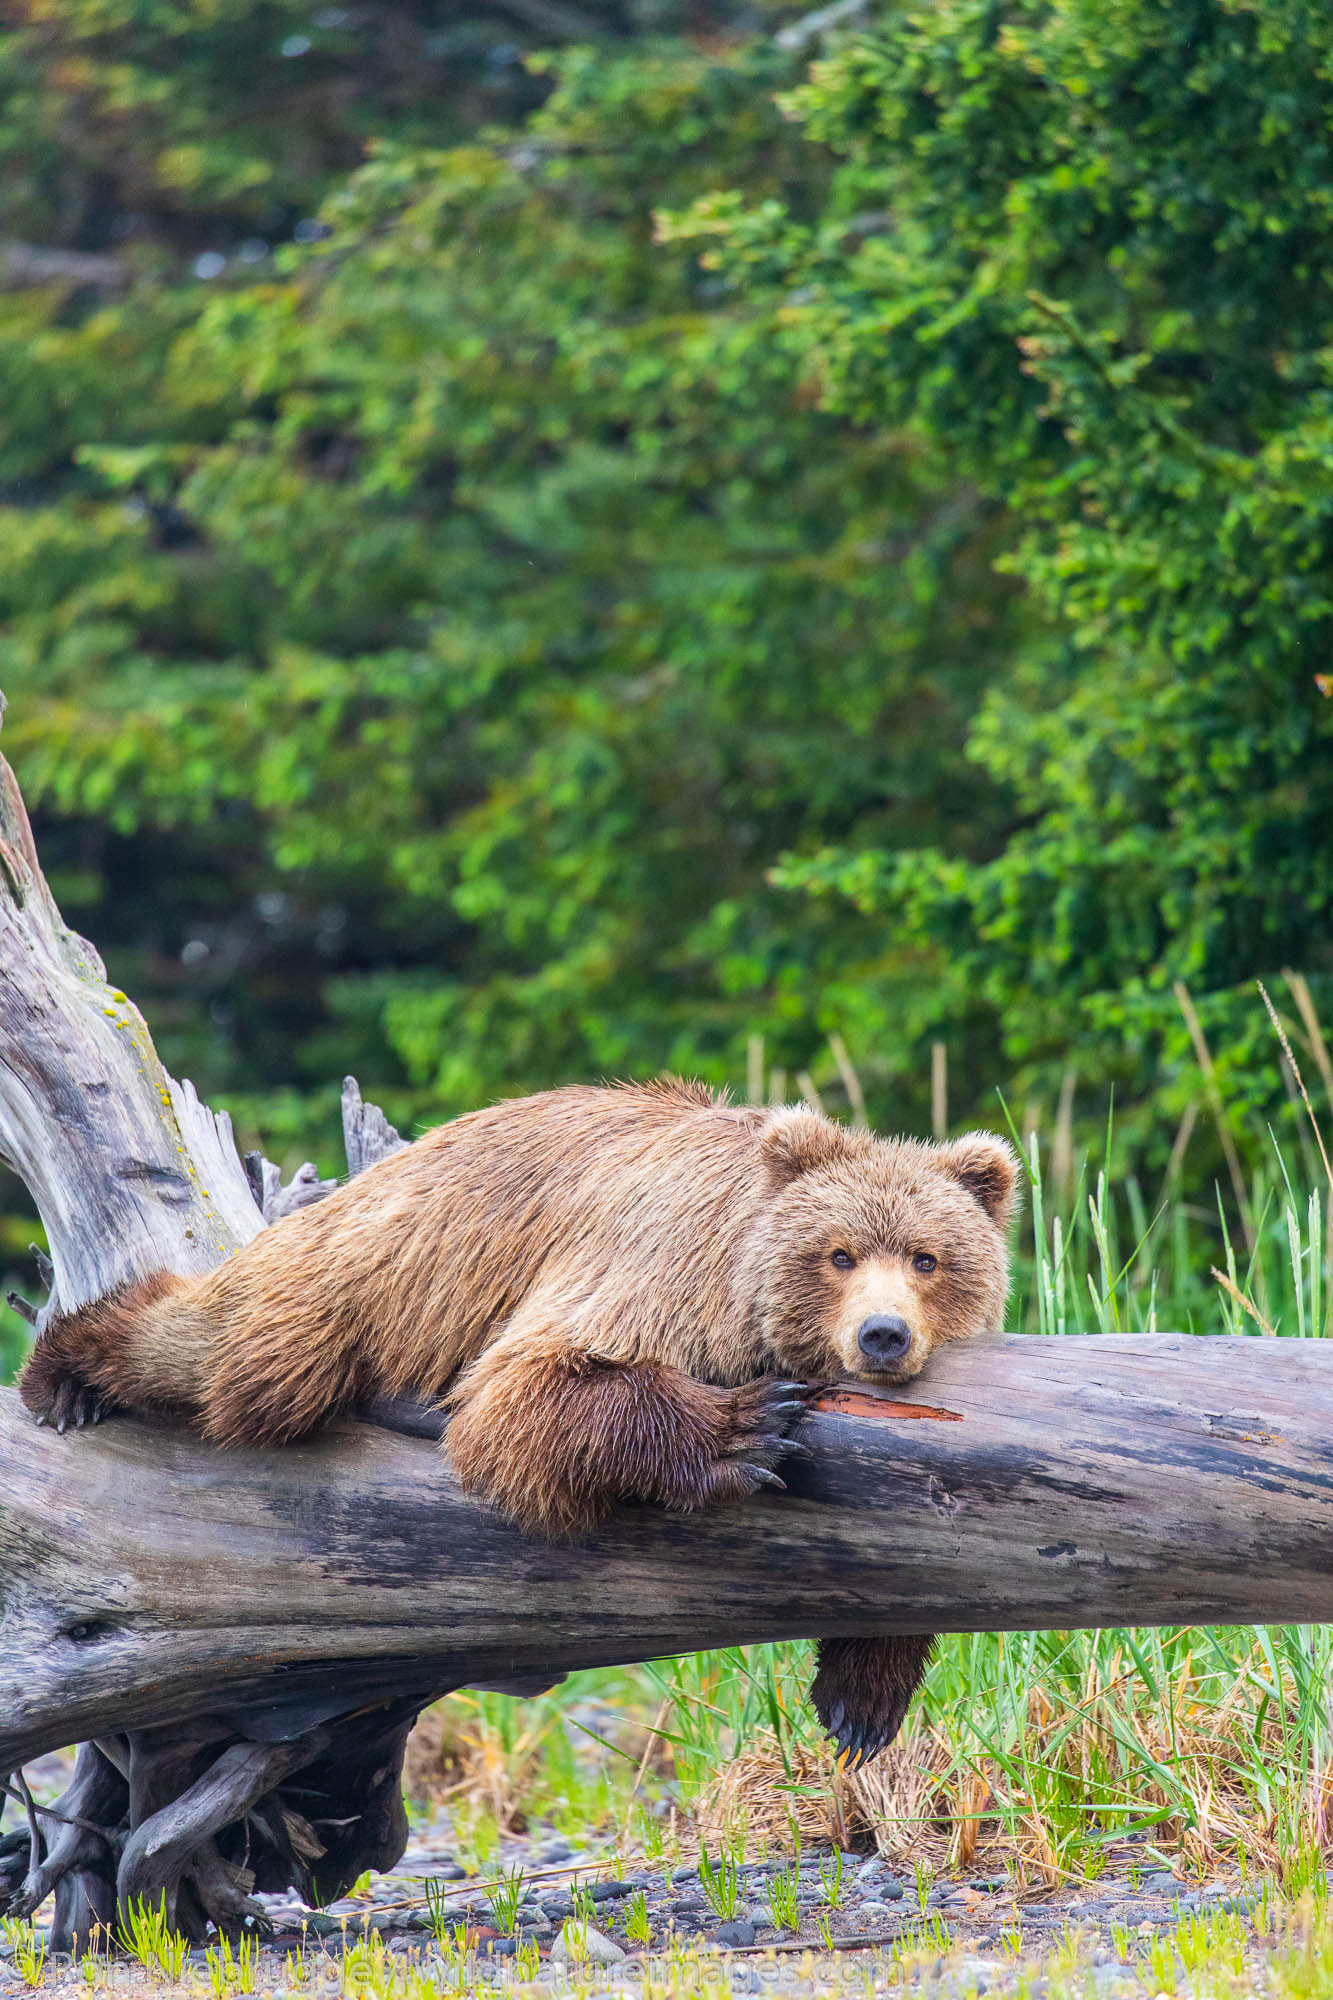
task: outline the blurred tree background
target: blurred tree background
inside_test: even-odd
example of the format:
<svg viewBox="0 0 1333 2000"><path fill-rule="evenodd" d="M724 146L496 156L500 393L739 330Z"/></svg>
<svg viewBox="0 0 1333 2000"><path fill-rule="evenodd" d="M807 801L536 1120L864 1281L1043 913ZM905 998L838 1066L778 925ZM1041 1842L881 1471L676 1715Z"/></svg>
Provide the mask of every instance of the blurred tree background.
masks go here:
<svg viewBox="0 0 1333 2000"><path fill-rule="evenodd" d="M1254 980L1295 968L1327 1020L1333 995L1333 18L1289 0L945 0L920 13L874 0L810 13L775 0L530 0L313 8L286 0L14 0L0 44L0 682L11 703L4 731L58 899L146 1011L165 1060L288 1160L331 1145L337 1082L349 1069L408 1128L521 1088L671 1067L742 1085L749 1046L846 1105L830 1035L843 1037L878 1124L930 1130L932 1046L947 1050L951 1124L1055 1108L1102 1121L1114 1087L1120 1145L1160 1168L1201 1079L1175 985L1189 987L1238 1142L1256 1148L1285 1102ZM1201 1124L1190 1157L1206 1189L1219 1136ZM1313 1077L1318 1052L1285 987L1279 997Z"/></svg>

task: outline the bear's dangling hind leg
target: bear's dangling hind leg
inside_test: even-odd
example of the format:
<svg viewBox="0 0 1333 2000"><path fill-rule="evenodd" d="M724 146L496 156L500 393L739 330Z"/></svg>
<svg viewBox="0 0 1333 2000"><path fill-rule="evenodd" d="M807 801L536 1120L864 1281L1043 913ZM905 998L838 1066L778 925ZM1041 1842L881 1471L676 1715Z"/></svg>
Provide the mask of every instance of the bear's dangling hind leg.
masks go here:
<svg viewBox="0 0 1333 2000"><path fill-rule="evenodd" d="M864 1638L826 1639L819 1643L817 1669L810 1698L823 1727L851 1768L866 1764L897 1737L911 1700L923 1680L936 1643L933 1635L899 1635Z"/></svg>
<svg viewBox="0 0 1333 2000"><path fill-rule="evenodd" d="M806 1408L804 1385L765 1377L730 1390L703 1383L671 1365L654 1360L616 1361L602 1358L560 1337L506 1339L484 1353L452 1394L446 1449L466 1491L486 1499L519 1524L550 1536L567 1536L591 1527L619 1502L641 1500L680 1512L747 1496L764 1486L783 1487L775 1467L784 1455L806 1449L784 1434Z"/></svg>

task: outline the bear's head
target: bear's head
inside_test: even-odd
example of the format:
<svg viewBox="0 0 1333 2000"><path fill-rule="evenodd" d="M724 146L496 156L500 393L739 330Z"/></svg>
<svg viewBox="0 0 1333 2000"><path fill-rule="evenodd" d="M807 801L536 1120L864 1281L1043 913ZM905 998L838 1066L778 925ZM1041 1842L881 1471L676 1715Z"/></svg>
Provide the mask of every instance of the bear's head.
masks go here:
<svg viewBox="0 0 1333 2000"><path fill-rule="evenodd" d="M774 1190L747 1248L745 1284L758 1315L760 1338L769 1364L804 1379L849 1375L894 1385L915 1377L937 1345L999 1328L1008 1288L1007 1231L1016 1201L1018 1162L1014 1149L993 1133L975 1132L945 1144L883 1139L842 1126L807 1107L786 1107L768 1118L759 1140Z"/></svg>

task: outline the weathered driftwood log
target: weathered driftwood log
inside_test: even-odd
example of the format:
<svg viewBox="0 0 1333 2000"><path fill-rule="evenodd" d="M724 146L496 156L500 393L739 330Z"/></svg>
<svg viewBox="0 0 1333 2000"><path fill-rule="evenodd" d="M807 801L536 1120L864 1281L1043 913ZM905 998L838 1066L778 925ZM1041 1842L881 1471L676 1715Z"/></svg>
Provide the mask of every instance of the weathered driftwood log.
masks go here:
<svg viewBox="0 0 1333 2000"><path fill-rule="evenodd" d="M1333 1346L1161 1335L1005 1340L936 1357L926 1380L891 1400L863 1390L831 1392L803 1430L814 1457L791 1468L791 1491L680 1519L632 1509L579 1545L544 1546L462 1497L434 1440L356 1424L278 1453L225 1452L121 1418L77 1437L34 1431L11 1393L0 1399L0 1769L76 1736L97 1739L61 1809L82 1820L120 1813L126 1824L102 1849L78 1827L59 1830L78 1871L64 1879L73 1929L133 1894L163 1894L187 1931L243 1918L247 1888L295 1881L307 1896L335 1894L364 1866L392 1862L404 1837L396 1786L407 1725L425 1699L461 1684L537 1689L571 1668L792 1635L1205 1621L1333 1620ZM16 1901L27 1908L62 1862L58 1851ZM438 1434L438 1416L397 1412L406 1427ZM17 1835L12 1870L31 1866Z"/></svg>
<svg viewBox="0 0 1333 2000"><path fill-rule="evenodd" d="M801 1431L814 1456L789 1468L789 1491L683 1517L632 1508L580 1543L545 1545L463 1496L435 1441L358 1423L277 1452L218 1451L187 1435L119 1418L80 1436L35 1430L11 1391L0 1394L0 1769L69 1740L215 1717L220 1733L278 1744L364 1703L424 1698L452 1686L515 1682L536 1689L573 1667L637 1660L677 1650L806 1635L1197 1622L1333 1621L1333 1345L1166 1335L1014 1338L937 1355L923 1381L894 1393L831 1390ZM442 1419L422 1410L413 1427L438 1435Z"/></svg>

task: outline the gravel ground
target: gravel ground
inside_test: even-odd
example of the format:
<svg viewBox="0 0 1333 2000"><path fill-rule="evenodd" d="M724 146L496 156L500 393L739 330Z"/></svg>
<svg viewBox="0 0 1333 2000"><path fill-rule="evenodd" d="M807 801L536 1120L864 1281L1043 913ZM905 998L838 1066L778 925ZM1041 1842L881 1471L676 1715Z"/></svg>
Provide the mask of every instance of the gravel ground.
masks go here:
<svg viewBox="0 0 1333 2000"><path fill-rule="evenodd" d="M253 1968L256 1994L356 1990L387 1997L395 1989L382 1952L373 1972L363 1940L377 1932L397 1968L455 1993L491 1983L522 1983L533 1994L570 1985L584 1995L711 1991L754 1992L793 1985L805 1992L871 1991L905 1982L941 1995L1022 1992L1035 2000L1060 1993L1150 1995L1162 1990L1162 1957L1151 1946L1209 1911L1227 1911L1254 1969L1235 1990L1262 1991L1263 1934L1272 1933L1263 1899L1223 1881L1193 1888L1161 1868L1102 1878L1040 1899L1020 1893L1006 1874L928 1883L860 1854L804 1856L793 1883L800 1922L795 1930L776 1926L771 1902L793 1864L779 1860L740 1867L729 1917L711 1905L696 1866L621 1862L606 1848L578 1848L549 1834L505 1843L499 1866L524 1873L512 1936L491 1909L490 1878L469 1877L453 1854L449 1822L441 1818L418 1829L397 1869L372 1881L367 1893L315 1914L281 1898L263 1898L274 1930ZM43 1992L92 1985L130 1992L146 1983L133 1961L92 1980L73 1964L48 1960L38 1980ZM0 1945L0 1996L33 1991L9 1942ZM183 1967L183 1983L211 1990L216 1966L196 1951ZM580 1963L577 1894L587 1929ZM1194 1990L1188 1976L1168 1989L1183 1994ZM436 1924L456 1943L436 1944Z"/></svg>

